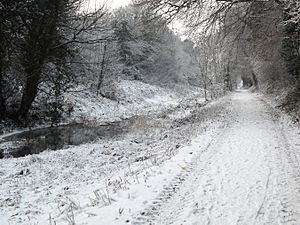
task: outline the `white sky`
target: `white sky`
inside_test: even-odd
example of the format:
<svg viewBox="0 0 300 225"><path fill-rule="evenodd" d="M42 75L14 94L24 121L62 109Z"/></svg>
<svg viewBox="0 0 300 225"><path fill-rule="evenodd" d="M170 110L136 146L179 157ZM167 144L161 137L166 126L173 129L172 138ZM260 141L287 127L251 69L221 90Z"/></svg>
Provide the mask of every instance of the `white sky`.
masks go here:
<svg viewBox="0 0 300 225"><path fill-rule="evenodd" d="M131 3L133 1L131 0L84 0L86 1L86 5L89 10L93 10L96 8L97 8L104 3L105 3L106 6L110 8L115 9L119 7L125 6ZM185 36L185 29L183 25L180 21L174 21L170 26L171 29L184 40L185 38L186 40L187 36Z"/></svg>
<svg viewBox="0 0 300 225"><path fill-rule="evenodd" d="M98 6L104 4L102 3L106 3L105 5L109 7L114 9L119 7L128 5L131 1L132 0L86 0L87 4L88 6L89 4L89 8L93 9Z"/></svg>

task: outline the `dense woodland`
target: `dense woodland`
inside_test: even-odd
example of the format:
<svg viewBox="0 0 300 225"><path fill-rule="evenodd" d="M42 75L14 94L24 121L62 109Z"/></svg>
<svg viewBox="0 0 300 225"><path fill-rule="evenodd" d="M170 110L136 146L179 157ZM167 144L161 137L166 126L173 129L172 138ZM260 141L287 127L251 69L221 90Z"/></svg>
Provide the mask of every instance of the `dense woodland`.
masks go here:
<svg viewBox="0 0 300 225"><path fill-rule="evenodd" d="M85 87L103 97L114 98L109 89L113 80L123 79L138 80L147 83L171 88L178 84L197 86L204 89L206 99L215 98L237 88L238 84L242 79L244 87L252 87L260 91L276 95L286 92L282 106L289 111L299 107L300 67L300 5L298 0L271 0L267 1L253 0L231 1L179 0L140 0L129 6L112 11L103 6L93 10L87 6L88 2L79 0L1 0L0 7L0 121L10 121L26 127L28 120L37 120L48 117L53 121L60 121L64 111L71 110L72 106L65 106L64 94L80 85ZM171 27L178 20L186 26L184 38L180 37Z"/></svg>

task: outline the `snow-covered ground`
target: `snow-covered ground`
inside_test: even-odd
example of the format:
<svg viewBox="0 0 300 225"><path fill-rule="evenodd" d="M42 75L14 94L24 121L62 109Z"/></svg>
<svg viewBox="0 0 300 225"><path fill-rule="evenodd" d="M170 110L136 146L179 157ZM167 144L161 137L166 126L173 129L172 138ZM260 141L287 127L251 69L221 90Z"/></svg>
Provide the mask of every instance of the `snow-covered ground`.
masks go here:
<svg viewBox="0 0 300 225"><path fill-rule="evenodd" d="M16 159L4 159L0 161L0 192L1 224L32 224L36 222L40 224L49 223L49 215L59 224L64 224L70 210L61 211L62 207L71 205L63 202L72 199L80 202L80 208L101 207L106 204L101 199L95 200L95 191L105 191L108 187L112 193L128 187L128 183L137 182L136 176L147 168L160 164L178 152L180 146L188 143L199 130L205 130L207 126L213 129L220 124L215 122L211 127L211 121L223 113L223 105L209 105L203 110L199 104L203 99L189 101L179 102L175 108L171 107L169 111L163 108L162 113L139 116L132 125L132 131L124 136L108 140L99 140L92 143L57 151L44 152L38 155L34 155ZM204 115L209 108L214 108L213 113L208 116ZM196 122L192 125L198 129L191 129L191 121ZM195 118L195 115L202 115L201 118Z"/></svg>
<svg viewBox="0 0 300 225"><path fill-rule="evenodd" d="M0 161L0 224L86 224L90 225L109 224L202 224L224 225L241 224L300 224L300 195L299 191L300 169L299 165L300 149L299 128L288 122L287 116L281 123L282 114L264 101L257 95L242 91L226 97L203 107L196 104L177 108L157 116L153 115L137 119L131 132L123 136L106 141L100 140L92 143L53 152L44 152L40 154L16 159L4 159Z"/></svg>

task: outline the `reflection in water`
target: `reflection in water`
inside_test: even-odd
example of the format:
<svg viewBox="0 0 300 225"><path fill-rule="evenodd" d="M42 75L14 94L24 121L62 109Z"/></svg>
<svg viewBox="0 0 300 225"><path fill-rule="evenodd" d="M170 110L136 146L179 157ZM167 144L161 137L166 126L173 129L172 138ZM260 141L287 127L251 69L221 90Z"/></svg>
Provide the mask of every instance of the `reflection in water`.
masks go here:
<svg viewBox="0 0 300 225"><path fill-rule="evenodd" d="M109 138L120 135L124 133L128 132L131 122L130 120L123 120L123 121L110 124L106 125L91 127L83 124L79 124L71 125L49 128L45 128L28 131L17 134L3 138L0 142L1 146L5 146L5 143L18 143L16 146L4 147L0 146L0 159L8 155L15 157L21 157L32 154L36 154L46 150L57 150L69 145L78 145L90 142L95 140L98 138Z"/></svg>

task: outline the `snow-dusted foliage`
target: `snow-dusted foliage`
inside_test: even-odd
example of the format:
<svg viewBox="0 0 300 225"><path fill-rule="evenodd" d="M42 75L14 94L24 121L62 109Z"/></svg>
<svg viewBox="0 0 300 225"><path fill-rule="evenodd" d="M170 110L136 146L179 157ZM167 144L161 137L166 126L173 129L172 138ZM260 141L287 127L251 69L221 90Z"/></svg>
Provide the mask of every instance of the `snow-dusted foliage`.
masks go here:
<svg viewBox="0 0 300 225"><path fill-rule="evenodd" d="M289 16L288 22L294 23L295 24L299 24L300 22L300 2L297 0L284 0L283 2L285 6L285 8L288 12Z"/></svg>
<svg viewBox="0 0 300 225"><path fill-rule="evenodd" d="M35 12L32 8L28 17L31 21L30 28L32 32L25 27L24 31L20 31L23 36L13 37L14 42L4 52L15 46L16 50L12 55L5 55L2 61L4 65L6 60L11 57L14 63L7 64L1 73L1 119L10 118L26 126L30 125L29 121L44 119L57 124L72 107L64 105L64 93L70 89L75 90L77 85L84 89L103 97L121 100L114 91L114 84L124 80L136 80L155 85L172 88L179 85L188 86L203 87L198 64L193 63L193 50L195 46L192 42L181 40L168 26L163 18L155 19L146 11L138 7L129 6L110 13L106 12L104 7L95 12L83 12L79 15L75 14L79 1L70 2L66 3L69 11L65 12L63 8L59 10L49 2L45 6L37 0L32 2L33 6L42 11L50 7L52 13L61 13L58 19L62 21L56 25L55 20L47 24L35 17ZM9 24L3 28L3 32L9 33L13 28L9 25L13 21L8 18L4 22ZM37 24L50 33L43 36L33 27ZM7 2L3 10L11 10L14 6ZM18 48L17 42L24 43L25 48ZM30 38L34 39L37 36L36 42L41 44L36 46ZM57 30L56 36L50 34L53 29ZM62 17L64 12L69 19ZM131 96L124 96L125 100ZM63 3L57 0L58 5ZM45 14L45 16L51 17L51 15ZM24 21L20 20L23 26ZM3 42L5 47L7 42ZM31 118L26 117L31 114Z"/></svg>
<svg viewBox="0 0 300 225"><path fill-rule="evenodd" d="M79 87L80 92L76 91L65 94L66 105L72 105L72 112L69 119L79 122L85 121L94 122L98 124L117 121L139 115L143 115L168 111L169 110L175 108L183 102L195 99L195 101L204 102L202 88L181 85L177 86L172 89L159 87L154 85L147 84L141 81L129 80L119 80L103 86L102 92L105 97L99 96L96 93L89 90L83 90L84 86Z"/></svg>
<svg viewBox="0 0 300 225"><path fill-rule="evenodd" d="M107 45L103 68L95 67L91 69L92 83L97 82L99 71L104 74L103 85L111 80L120 79L139 80L156 85L172 87L177 84L201 86L201 78L199 70L199 65L193 62L195 44L189 40L182 41L167 25L164 19L149 20L150 15L136 7L128 6L128 7L119 9L113 13L110 19L111 21L110 25L113 32L110 40L104 45ZM104 44L100 44L96 54L93 47L84 54L92 55L92 63L96 58L98 64L102 63L104 52L103 54Z"/></svg>

